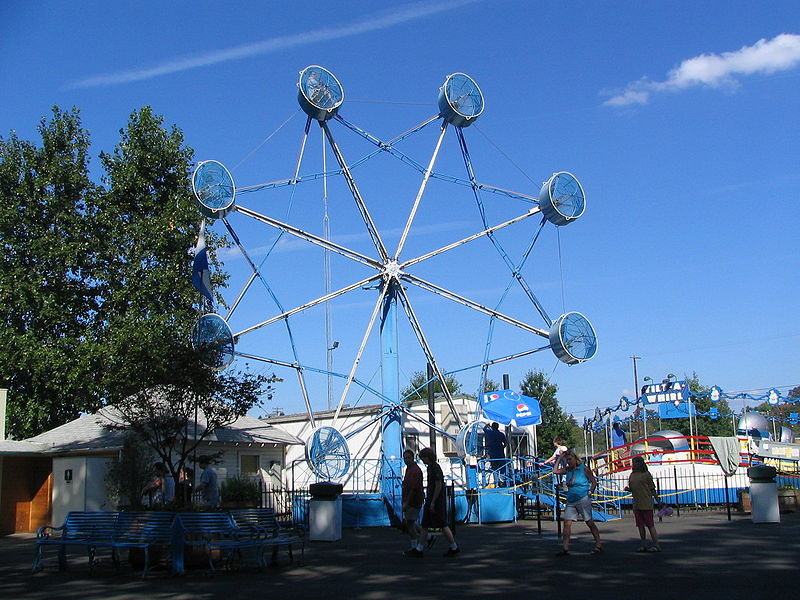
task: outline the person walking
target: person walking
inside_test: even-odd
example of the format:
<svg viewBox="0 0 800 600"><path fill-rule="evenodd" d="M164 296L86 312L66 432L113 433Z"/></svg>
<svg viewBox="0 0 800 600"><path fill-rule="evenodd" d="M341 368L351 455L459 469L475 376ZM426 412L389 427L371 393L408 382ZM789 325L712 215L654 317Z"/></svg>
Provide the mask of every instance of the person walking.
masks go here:
<svg viewBox="0 0 800 600"><path fill-rule="evenodd" d="M653 510L653 501L660 502L653 478L647 467L645 460L642 456L635 456L632 460L632 470L625 490L630 491L633 497L633 508L635 523L640 535L640 545L636 552L660 552L661 548L654 523ZM646 528L649 532L653 544L648 548L646 544Z"/></svg>
<svg viewBox="0 0 800 600"><path fill-rule="evenodd" d="M449 549L442 555L448 557L455 556L461 552L456 542L452 531L447 522L447 516L444 477L441 467L437 463L434 451L430 448L423 448L419 453L419 457L427 467L427 494L425 499L422 523L418 540L416 547L405 552L405 556L424 557L424 544L426 543L429 529L440 528L443 534L449 543Z"/></svg>
<svg viewBox="0 0 800 600"><path fill-rule="evenodd" d="M598 529L593 519L590 496L595 490L597 486L597 481L590 467L582 463L573 450L567 450L562 456L552 472L557 475L564 475L564 479L567 486L566 507L563 515L564 521L562 548L556 555L568 557L572 523L578 520L584 520L593 537L595 545L591 553L596 554L602 553L603 549Z"/></svg>
<svg viewBox="0 0 800 600"><path fill-rule="evenodd" d="M402 516L405 527L409 535L412 549L415 548L422 529L417 522L424 500L423 476L422 471L414 459L414 452L410 450L404 450L403 457L406 468L402 484Z"/></svg>

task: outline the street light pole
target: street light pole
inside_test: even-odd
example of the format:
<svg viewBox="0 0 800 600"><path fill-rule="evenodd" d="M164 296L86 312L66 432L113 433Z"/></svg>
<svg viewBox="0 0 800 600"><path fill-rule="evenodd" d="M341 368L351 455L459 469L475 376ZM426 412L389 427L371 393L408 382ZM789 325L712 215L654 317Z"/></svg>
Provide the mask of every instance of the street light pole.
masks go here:
<svg viewBox="0 0 800 600"><path fill-rule="evenodd" d="M641 399L638 381L637 360L641 360L640 356L634 355L630 357L633 361L633 365L635 392L636 401L638 406ZM643 433L642 437L646 438L647 434L646 409L643 404L639 408L642 412L643 417L642 422Z"/></svg>

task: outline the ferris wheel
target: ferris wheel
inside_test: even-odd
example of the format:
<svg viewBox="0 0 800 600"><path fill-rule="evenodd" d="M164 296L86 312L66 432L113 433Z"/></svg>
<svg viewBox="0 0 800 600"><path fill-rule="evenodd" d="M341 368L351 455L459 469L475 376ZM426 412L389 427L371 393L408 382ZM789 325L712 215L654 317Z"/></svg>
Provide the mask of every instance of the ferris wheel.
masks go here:
<svg viewBox="0 0 800 600"><path fill-rule="evenodd" d="M457 306L488 320L485 354L479 364L483 384L489 366L549 349L565 364L577 364L593 358L597 349L596 333L588 320L579 312L567 312L552 320L526 279L523 269L545 225L564 227L585 213L584 188L569 171L554 172L542 185L537 196L509 190L477 180L464 131L484 112L484 97L476 82L463 72L448 75L438 93L438 113L393 139L382 139L353 124L339 113L345 98L343 86L330 71L316 64L301 70L297 84L299 105L307 117L300 142L300 151L291 178L238 188L230 171L219 160L200 161L192 176L193 191L204 220L219 221L249 266L249 276L224 315L212 309L198 319L192 339L209 366L223 370L239 356L294 370L313 432L306 446L307 463L320 479L335 479L347 474L351 460L346 437L334 425L350 392L357 387L382 401L382 448L384 458L399 463L402 452L399 413L429 423L404 406L399 395L398 320L404 316L435 377L444 383L447 373L442 370L433 344L423 325L410 290L419 290L450 306ZM290 211L281 220L266 210L257 210L242 203L242 195L284 188L294 189L322 180L324 184L333 178L343 181L368 240L365 250L330 239L326 204L324 229L320 236L296 224ZM293 320L313 310L329 306L335 299L367 289L377 292L349 370L345 373L303 362L293 329ZM279 237L285 236L325 254L325 292L285 307L264 271L265 260L259 261L237 234L233 217L268 228ZM422 176L396 246L387 245L353 172L379 155L388 156ZM480 241L487 241L508 273L507 288L492 308L435 280L417 269L435 259ZM472 196L480 218L473 232L411 257L404 256L428 187L433 180L461 188L461 192ZM344 382L332 426L317 427L306 381L308 372L338 377ZM306 145L313 122L320 126L324 143L335 160L336 168L310 173L303 172ZM287 356L242 350L242 341L256 332L276 328L289 342ZM369 340L378 336L380 345L381 391L358 374ZM441 172L436 167L446 135L453 130L465 173L457 176ZM496 324L505 324L525 340L526 350L494 355L492 338ZM438 135L426 164L403 150L403 143L422 131L438 126ZM268 297L258 318L232 328L242 301L261 287ZM361 139L371 150L354 162L347 162L332 127ZM538 323L504 312L503 303L511 286L520 289ZM356 265L362 272L334 290L329 277L330 257ZM523 208L493 223L484 199L489 196L500 201L513 201ZM515 260L498 233L516 228L529 238L524 250ZM461 420L446 384L441 386L454 421L466 437L477 430ZM327 345L330 352L330 320L326 313ZM397 466L388 463L386 475Z"/></svg>

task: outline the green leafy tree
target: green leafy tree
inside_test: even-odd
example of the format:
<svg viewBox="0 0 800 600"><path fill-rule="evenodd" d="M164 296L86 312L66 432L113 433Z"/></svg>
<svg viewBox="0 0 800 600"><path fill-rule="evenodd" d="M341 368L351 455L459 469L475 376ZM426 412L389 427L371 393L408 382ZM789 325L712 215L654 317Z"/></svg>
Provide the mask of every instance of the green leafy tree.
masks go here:
<svg viewBox="0 0 800 600"><path fill-rule="evenodd" d="M178 482L178 476L200 444L214 432L230 424L256 406L261 405L263 396L271 397L273 383L281 380L276 377L242 371L218 373L209 368L202 367L199 353L183 344L170 348L173 352L172 371L160 383L140 390L116 402L106 413L111 420L108 428L133 431L139 440L153 451Z"/></svg>
<svg viewBox="0 0 800 600"><path fill-rule="evenodd" d="M106 191L98 202L98 215L94 221L99 237L104 241L102 259L97 268L97 277L102 283L103 301L95 316L93 325L101 351L98 373L108 402L116 403L139 391L167 382L174 367L175 346L186 342L197 315L196 307L199 297L191 282L191 258L187 252L196 242L198 216L189 184L192 150L186 147L181 133L175 126L168 132L162 126L162 119L147 106L133 113L126 128L120 131L120 142L111 154L101 153Z"/></svg>
<svg viewBox="0 0 800 600"><path fill-rule="evenodd" d="M231 401L234 411L245 411L253 396L269 392L263 379L220 376L199 367L187 345L200 296L191 285L191 249L196 241L198 215L188 183L192 154L178 128L164 129L160 118L147 106L133 113L113 152L101 154L102 186L92 183L89 176L89 135L81 126L78 111L64 112L55 107L51 118L40 123L41 147L18 139L15 133L0 141L0 293L0 334L0 385L9 388L9 432L17 438L27 437L76 418L81 412L125 401L157 386L172 385L183 394L199 395L239 384L244 402ZM226 242L210 234L207 239L210 264L218 265L215 249ZM225 278L216 271L214 284L225 285Z"/></svg>
<svg viewBox="0 0 800 600"><path fill-rule="evenodd" d="M752 410L760 413L770 418L776 420L777 430L786 425L796 431L797 427L790 424L790 414L798 412L798 403L784 403L776 405L772 405L766 401L753 408L745 406L745 410ZM795 399L800 398L800 385L791 389L787 394L788 399ZM776 431L776 432L780 438L780 432Z"/></svg>
<svg viewBox="0 0 800 600"><path fill-rule="evenodd" d="M497 391L501 389L499 383L489 378L487 378L484 383L483 389L483 393L491 392L493 391Z"/></svg>
<svg viewBox="0 0 800 600"><path fill-rule="evenodd" d="M97 350L91 339L92 320L101 303L99 283L93 276L99 248L91 223L97 213L96 202L102 190L91 182L89 175L89 133L82 128L77 110L66 112L54 107L50 120L43 118L38 127L41 146L21 140L12 132L8 138L0 138L0 300L0 383L9 390L8 422L10 435L17 438L27 437L77 417L80 412L98 407L97 385L93 377Z"/></svg>
<svg viewBox="0 0 800 600"><path fill-rule="evenodd" d="M568 447L573 448L581 441L579 434L580 430L574 418L562 410L557 398L557 385L550 382L545 374L540 371L528 371L520 384L520 393L538 400L541 408L542 416L542 424L537 427L540 454L544 454L556 437L562 438Z"/></svg>
<svg viewBox="0 0 800 600"><path fill-rule="evenodd" d="M423 403L427 402L428 388L426 384L428 378L424 371L418 371L413 373L407 386L401 392L401 396L407 404ZM461 385L453 375L445 375L445 384L452 395L457 394L461 390ZM442 394L443 390L439 379L435 378L432 383L434 384L434 394Z"/></svg>

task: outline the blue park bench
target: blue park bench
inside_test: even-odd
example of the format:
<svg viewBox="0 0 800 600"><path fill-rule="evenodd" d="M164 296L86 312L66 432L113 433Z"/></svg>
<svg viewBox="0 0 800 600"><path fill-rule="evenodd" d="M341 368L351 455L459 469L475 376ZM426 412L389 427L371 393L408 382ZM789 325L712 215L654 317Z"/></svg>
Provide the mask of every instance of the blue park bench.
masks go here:
<svg viewBox="0 0 800 600"><path fill-rule="evenodd" d="M277 519L273 508L248 508L244 509L231 509L230 513L236 525L242 529L250 529L263 536L262 542L264 549L272 547L272 563L277 564L277 553L280 547L286 547L290 560L293 560L292 546L299 544L301 549L301 565L304 561L304 538L281 526Z"/></svg>
<svg viewBox="0 0 800 600"><path fill-rule="evenodd" d="M152 546L170 543L172 535L173 514L164 512L88 512L75 511L68 513L61 527L45 526L38 529L35 545L35 553L32 569L33 573L41 570L44 550L47 546L58 546L59 570L67 569L66 552L68 546L85 547L88 554L90 573L96 564L96 553L98 548L109 548L112 553L112 560L115 566L119 566L118 551L123 548L135 548L142 549L144 554L144 566L142 576L146 576L149 569L149 551Z"/></svg>
<svg viewBox="0 0 800 600"><path fill-rule="evenodd" d="M226 567L230 567L235 557L240 556L243 549L256 549L259 563L263 567L263 551L266 545L266 535L261 531L252 528L244 529L237 526L230 513L179 513L175 520L175 536L173 540L173 571L179 574L184 572L185 549L201 548L206 554L210 571L215 572L214 561L217 554Z"/></svg>
<svg viewBox="0 0 800 600"><path fill-rule="evenodd" d="M112 548L112 554L115 566L119 564L117 551L122 548L143 550L144 559L142 577L146 577L150 567L150 550L155 547L165 547L171 544L173 536L173 525L175 518L175 514L170 512L156 511L124 511L119 514L115 527L115 536Z"/></svg>
<svg viewBox="0 0 800 600"><path fill-rule="evenodd" d="M67 568L66 553L67 546L81 546L87 549L89 560L90 572L95 562L95 554L97 546L110 543L114 536L114 526L117 516L117 512L84 512L74 511L68 513L61 527L45 526L38 528L35 546L35 552L32 571L36 572L42 569L42 561L45 547L54 546L58 548L59 571Z"/></svg>

